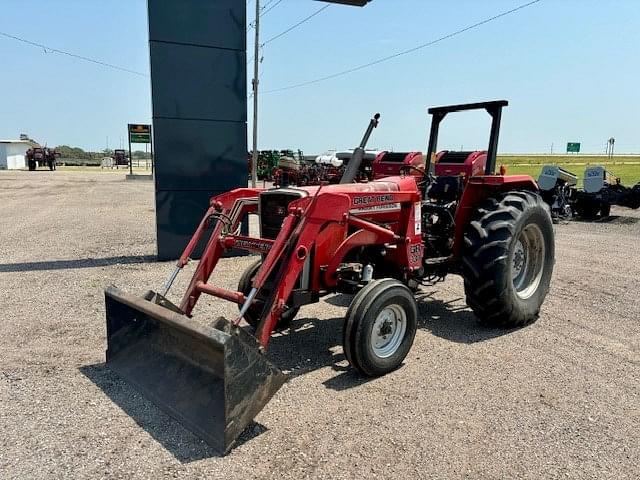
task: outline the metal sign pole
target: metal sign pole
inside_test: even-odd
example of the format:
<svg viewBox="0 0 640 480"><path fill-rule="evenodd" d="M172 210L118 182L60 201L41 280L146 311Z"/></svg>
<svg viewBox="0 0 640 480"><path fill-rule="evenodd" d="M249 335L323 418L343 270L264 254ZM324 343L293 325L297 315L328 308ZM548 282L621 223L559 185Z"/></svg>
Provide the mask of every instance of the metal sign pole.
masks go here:
<svg viewBox="0 0 640 480"><path fill-rule="evenodd" d="M133 175L132 165L133 161L131 147L131 127L130 129L131 124L128 124L127 133L128 137L129 155L129 159L130 175Z"/></svg>

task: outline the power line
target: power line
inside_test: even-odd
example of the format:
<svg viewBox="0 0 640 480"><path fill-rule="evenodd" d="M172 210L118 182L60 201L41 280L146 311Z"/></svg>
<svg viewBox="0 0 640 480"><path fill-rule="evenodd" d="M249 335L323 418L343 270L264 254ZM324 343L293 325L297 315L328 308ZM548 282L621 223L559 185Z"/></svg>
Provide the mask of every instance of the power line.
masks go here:
<svg viewBox="0 0 640 480"><path fill-rule="evenodd" d="M331 6L332 5L325 5L311 14L301 20L278 34L270 38L260 45L260 48L262 48L269 43L285 35L301 25L305 23L317 15ZM253 59L253 56L247 62L248 65Z"/></svg>
<svg viewBox="0 0 640 480"><path fill-rule="evenodd" d="M272 1L273 2L269 2L263 7L263 11L260 16L262 17L279 5L283 0L277 0L273 5L269 7L270 3L274 2Z"/></svg>
<svg viewBox="0 0 640 480"><path fill-rule="evenodd" d="M70 57L84 61L89 62L110 68L129 73L144 77L150 76L147 74L116 65L108 63L92 58L79 55L69 52L57 49L35 42L19 37L0 31L0 35L18 41L43 49L45 53L50 52L69 56Z"/></svg>
<svg viewBox="0 0 640 480"><path fill-rule="evenodd" d="M260 8L260 17L264 16L267 13L280 4L283 0L271 0L264 5ZM250 22L246 28L247 33L250 29L255 28L255 18L254 21ZM274 1L276 1L277 2L270 7L269 7Z"/></svg>
<svg viewBox="0 0 640 480"><path fill-rule="evenodd" d="M474 29L505 16L509 15L537 3L542 0L534 0L518 6L458 30L428 42L409 49L404 50L376 60L329 75L312 80L270 90L263 91L263 94L279 92L302 87L321 82L352 73L390 60L428 47L466 32Z"/></svg>
<svg viewBox="0 0 640 480"><path fill-rule="evenodd" d="M306 17L290 27L278 34L270 38L263 43L262 43L261 47L263 47L269 43L285 35L301 25L305 23L317 15L331 6L332 5L328 4L315 11L315 12Z"/></svg>

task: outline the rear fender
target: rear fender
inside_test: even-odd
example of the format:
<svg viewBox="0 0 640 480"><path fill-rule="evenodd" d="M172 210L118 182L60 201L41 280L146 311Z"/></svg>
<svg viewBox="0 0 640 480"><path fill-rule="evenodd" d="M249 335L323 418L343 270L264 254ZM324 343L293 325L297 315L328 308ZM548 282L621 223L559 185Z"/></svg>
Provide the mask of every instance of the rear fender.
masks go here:
<svg viewBox="0 0 640 480"><path fill-rule="evenodd" d="M471 177L466 185L456 213L455 224L455 235L453 249L453 253L456 258L460 256L462 251L464 231L471 219L479 204L488 198L510 191L519 190L523 190L535 192L539 191L538 185L533 178L527 175L511 175L507 176L497 175L489 175L485 176Z"/></svg>

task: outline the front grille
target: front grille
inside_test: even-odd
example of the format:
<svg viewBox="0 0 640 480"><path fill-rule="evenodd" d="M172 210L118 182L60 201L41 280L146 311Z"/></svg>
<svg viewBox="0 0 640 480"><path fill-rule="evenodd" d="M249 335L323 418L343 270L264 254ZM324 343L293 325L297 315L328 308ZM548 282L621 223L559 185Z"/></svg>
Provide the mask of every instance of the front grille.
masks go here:
<svg viewBox="0 0 640 480"><path fill-rule="evenodd" d="M285 217L288 215L288 207L291 202L307 195L307 191L294 189L276 189L266 191L261 193L259 202L260 226L261 229L260 234L262 238L275 239L278 235Z"/></svg>

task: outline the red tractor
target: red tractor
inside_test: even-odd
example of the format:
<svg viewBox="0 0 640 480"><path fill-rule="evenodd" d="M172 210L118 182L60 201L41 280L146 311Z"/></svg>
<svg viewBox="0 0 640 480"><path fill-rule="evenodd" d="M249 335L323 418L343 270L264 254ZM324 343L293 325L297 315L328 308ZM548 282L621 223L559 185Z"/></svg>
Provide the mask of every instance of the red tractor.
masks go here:
<svg viewBox="0 0 640 480"><path fill-rule="evenodd" d="M35 171L38 167L47 166L51 170L56 170L57 164L57 159L62 155L54 149L46 147L34 147L28 149L25 155L27 161L28 169L31 171Z"/></svg>
<svg viewBox="0 0 640 480"><path fill-rule="evenodd" d="M45 147L44 152L44 161L48 168L52 171L57 169L57 160L62 155L54 149Z"/></svg>
<svg viewBox="0 0 640 480"><path fill-rule="evenodd" d="M230 449L241 432L287 378L265 355L273 332L287 327L301 307L334 292L355 294L344 319L343 348L350 365L364 376L383 376L400 366L411 348L419 321L415 294L422 285L431 286L451 273L463 276L467 303L482 323L495 328L517 328L535 321L549 288L554 262L554 237L548 205L539 197L537 184L530 176L495 174L495 168L501 112L506 100L429 109L433 116L424 172L432 172L431 158L439 158L435 172L451 170L451 174L398 175L364 183L354 183L369 135L378 122L378 115L372 119L360 146L354 153L339 184L298 188L255 189L240 188L211 198L209 208L160 294L151 292L141 299L110 286L106 291L107 364L145 392L156 403L223 453ZM470 154L435 154L440 122L448 113L474 109L484 109L493 117L488 150ZM242 249L260 255L240 277L236 290L213 284L212 275L221 257L233 249ZM190 319L203 293L238 304L239 314L231 321L220 317L207 327ZM165 297L173 281L206 235L206 247L181 302L175 305ZM241 221L249 214L260 215L260 237L251 237L240 234Z"/></svg>
<svg viewBox="0 0 640 480"><path fill-rule="evenodd" d="M41 147L34 147L28 149L26 153L27 164L30 171L35 171L39 166L43 166L45 163L45 150Z"/></svg>
<svg viewBox="0 0 640 480"><path fill-rule="evenodd" d="M380 179L385 177L401 175L412 175L420 177L424 176L424 158L421 152L395 152L383 151L378 154L373 162L372 166L374 179Z"/></svg>

